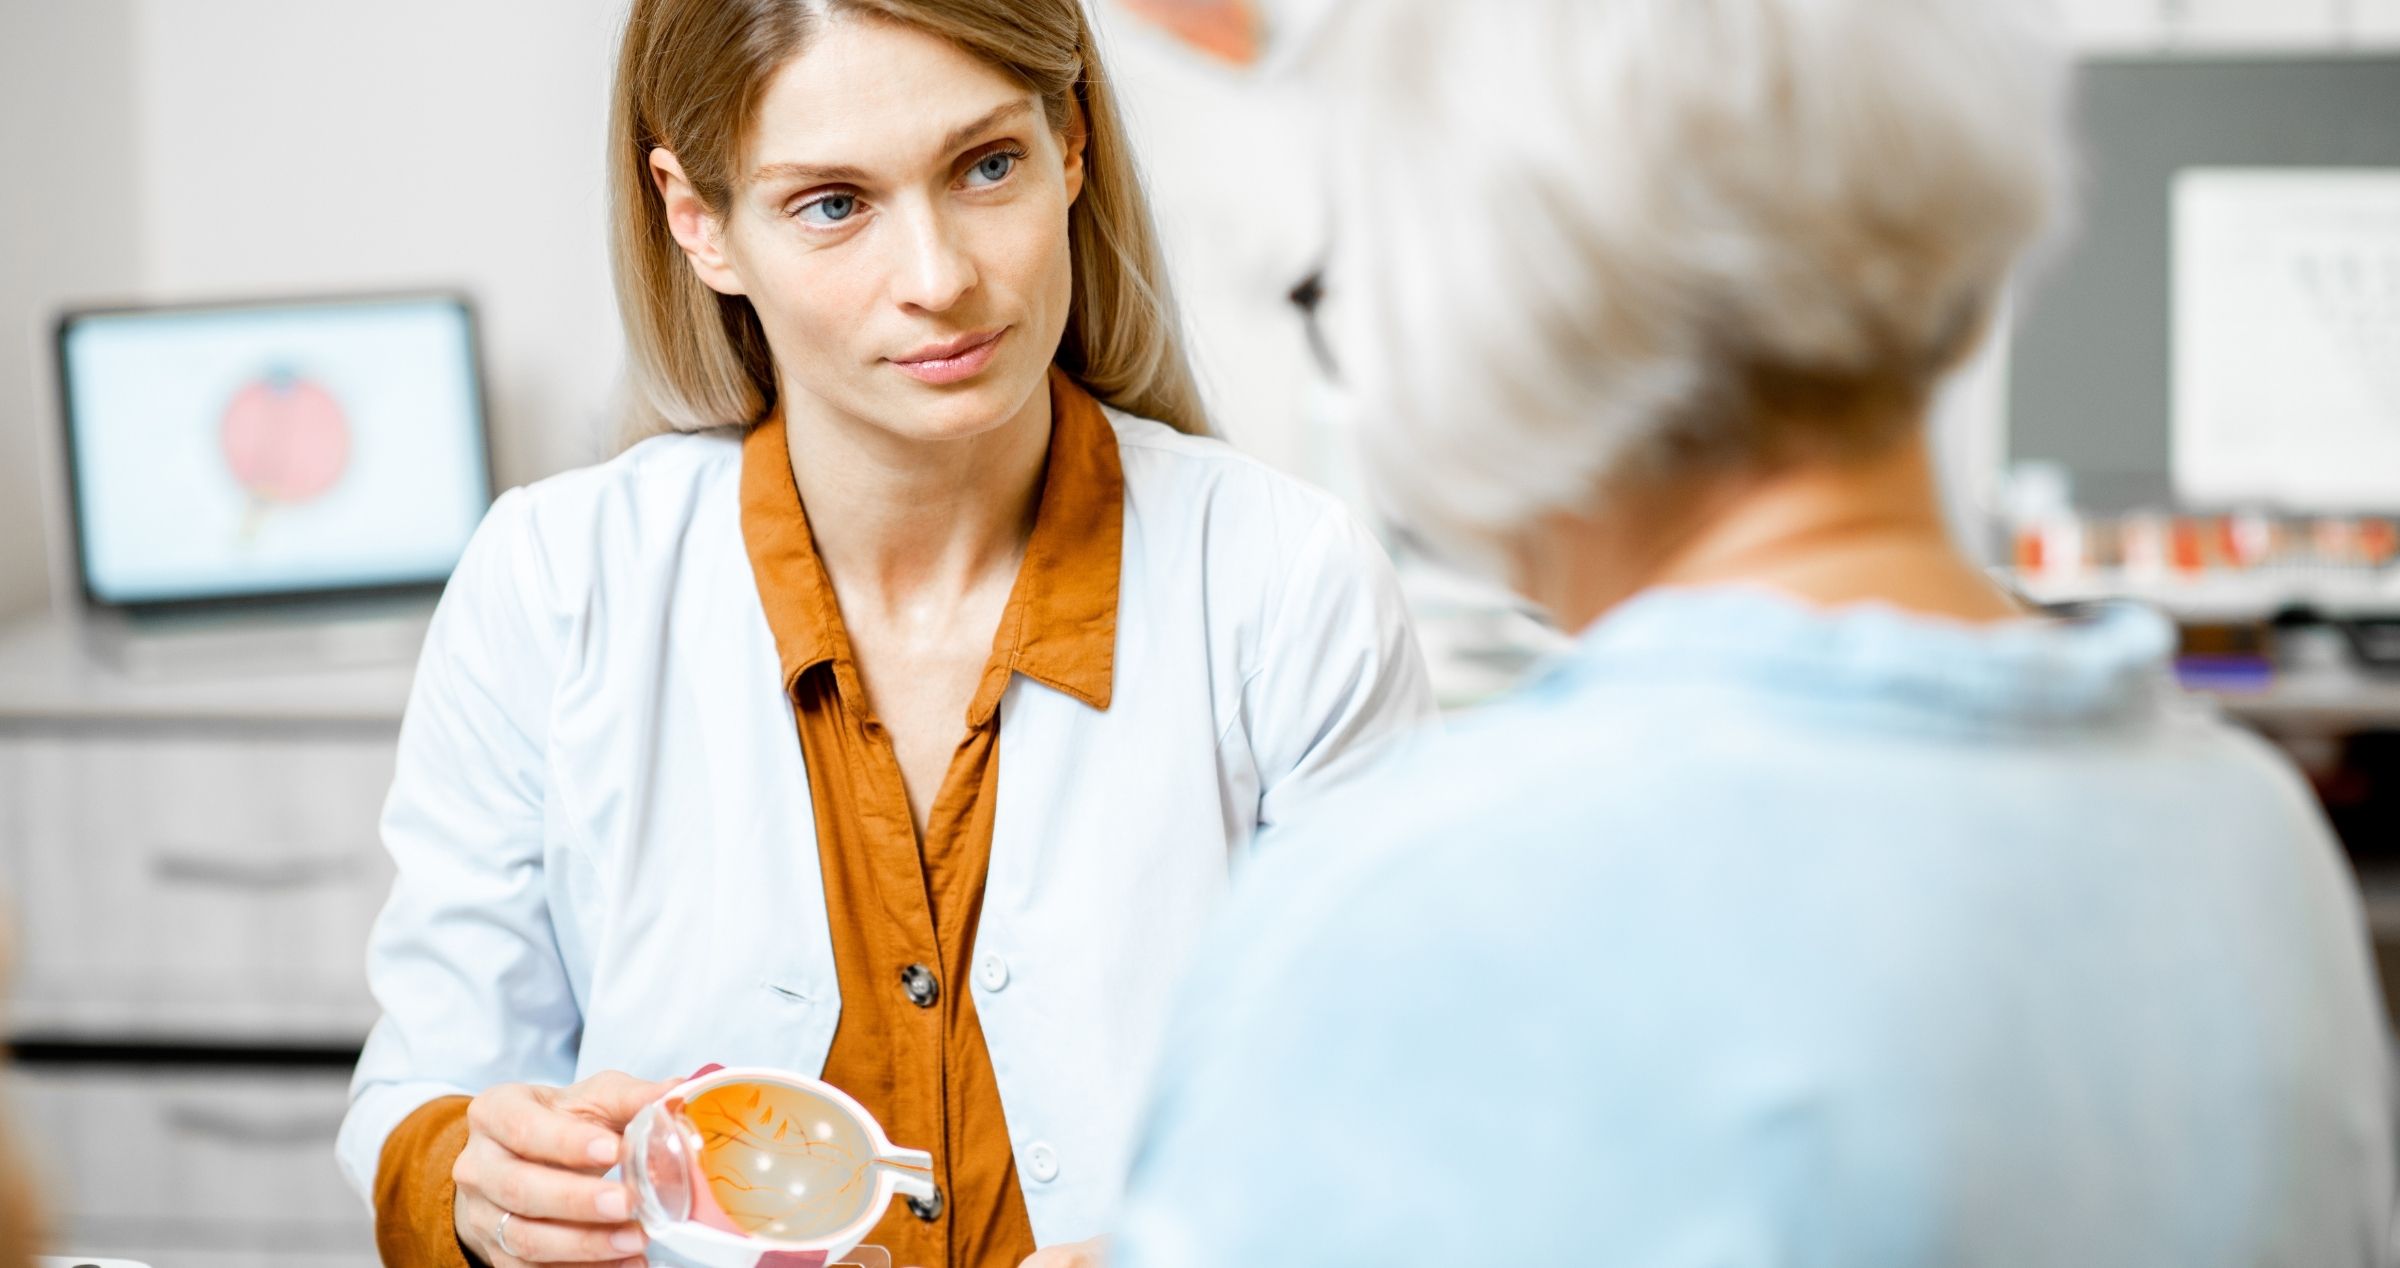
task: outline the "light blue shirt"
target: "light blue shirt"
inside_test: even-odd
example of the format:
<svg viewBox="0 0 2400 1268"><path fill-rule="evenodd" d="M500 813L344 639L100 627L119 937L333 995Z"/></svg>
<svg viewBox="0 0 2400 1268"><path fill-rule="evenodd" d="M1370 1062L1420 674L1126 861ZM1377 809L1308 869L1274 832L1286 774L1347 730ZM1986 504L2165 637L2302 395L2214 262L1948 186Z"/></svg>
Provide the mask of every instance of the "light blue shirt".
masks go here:
<svg viewBox="0 0 2400 1268"><path fill-rule="evenodd" d="M1268 841L1185 991L1118 1232L1118 1268L1242 1265L2059 1266L2367 1265L2384 1263L2394 1204L2394 1146L2385 1032L2357 894L2308 788L2280 758L2173 689L2170 626L2133 607L2074 622L1972 628L1870 607L1818 612L1754 591L1653 592L1604 620L1546 676Z"/></svg>

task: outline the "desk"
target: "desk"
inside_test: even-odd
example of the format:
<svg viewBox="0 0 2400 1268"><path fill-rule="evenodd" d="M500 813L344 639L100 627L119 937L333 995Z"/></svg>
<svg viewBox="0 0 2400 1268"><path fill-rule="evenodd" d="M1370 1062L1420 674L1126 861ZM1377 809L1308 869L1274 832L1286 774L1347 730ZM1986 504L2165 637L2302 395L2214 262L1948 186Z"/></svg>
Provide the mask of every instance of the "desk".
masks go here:
<svg viewBox="0 0 2400 1268"><path fill-rule="evenodd" d="M2373 675L2345 666L2319 665L2280 670L2263 686L2256 689L2202 688L2195 692L2217 703L2230 718L2275 734L2342 735L2364 730L2400 730L2400 677Z"/></svg>

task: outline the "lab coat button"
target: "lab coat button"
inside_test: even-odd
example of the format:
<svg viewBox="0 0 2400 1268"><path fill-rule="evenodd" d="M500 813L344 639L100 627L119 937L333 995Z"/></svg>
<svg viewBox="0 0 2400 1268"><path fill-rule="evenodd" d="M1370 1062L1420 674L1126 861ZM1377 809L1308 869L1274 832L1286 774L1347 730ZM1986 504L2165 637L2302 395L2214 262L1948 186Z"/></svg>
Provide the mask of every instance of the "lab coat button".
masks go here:
<svg viewBox="0 0 2400 1268"><path fill-rule="evenodd" d="M1056 1153L1047 1143L1035 1142L1026 1149L1025 1160L1027 1172L1036 1182L1047 1183L1058 1177L1059 1165Z"/></svg>
<svg viewBox="0 0 2400 1268"><path fill-rule="evenodd" d="M931 970L922 964L913 964L902 970L901 979L904 990L911 1002L921 1008L930 1008L939 1000L939 983Z"/></svg>
<svg viewBox="0 0 2400 1268"><path fill-rule="evenodd" d="M987 991L996 992L1005 987L1009 979L1008 967L1004 959L996 953L987 953L980 958L977 970L978 983Z"/></svg>

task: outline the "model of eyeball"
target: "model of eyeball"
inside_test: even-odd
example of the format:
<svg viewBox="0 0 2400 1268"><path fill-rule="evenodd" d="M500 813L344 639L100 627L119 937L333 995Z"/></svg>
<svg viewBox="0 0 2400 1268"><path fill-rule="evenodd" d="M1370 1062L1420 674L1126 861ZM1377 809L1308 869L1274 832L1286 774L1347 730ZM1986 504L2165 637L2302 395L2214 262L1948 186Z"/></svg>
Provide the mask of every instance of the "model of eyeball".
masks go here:
<svg viewBox="0 0 2400 1268"><path fill-rule="evenodd" d="M876 1194L870 1171L876 1156L865 1132L852 1118L824 1098L802 1088L760 1083L733 1083L704 1092L685 1103L684 1115L700 1133L699 1168L709 1194L731 1223L745 1233L783 1240L808 1240L832 1233L861 1217Z"/></svg>
<svg viewBox="0 0 2400 1268"><path fill-rule="evenodd" d="M928 1200L935 1195L930 1154L893 1147L866 1110L840 1091L806 1076L777 1070L709 1070L686 1081L637 1115L626 1131L628 1172L640 1198L642 1222L655 1241L709 1268L752 1268L765 1263L804 1262L768 1252L844 1253L856 1245L882 1216L895 1193Z"/></svg>

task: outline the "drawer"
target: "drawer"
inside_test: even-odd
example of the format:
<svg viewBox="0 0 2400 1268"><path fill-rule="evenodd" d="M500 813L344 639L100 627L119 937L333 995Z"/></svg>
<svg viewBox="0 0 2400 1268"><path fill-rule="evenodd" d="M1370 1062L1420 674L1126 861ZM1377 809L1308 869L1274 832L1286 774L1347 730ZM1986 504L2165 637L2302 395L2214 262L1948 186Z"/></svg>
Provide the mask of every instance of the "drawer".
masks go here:
<svg viewBox="0 0 2400 1268"><path fill-rule="evenodd" d="M108 1034L357 1038L374 1017L362 974L366 933L389 888L390 866L377 838L377 821L396 758L390 731L94 731L0 732L0 865L18 920L15 1025L22 1031Z"/></svg>
<svg viewBox="0 0 2400 1268"><path fill-rule="evenodd" d="M21 1146L45 1185L55 1244L61 1251L132 1258L163 1268L192 1263L326 1263L345 1256L373 1257L371 1217L340 1177L332 1154L346 1099L346 1075L336 1070L234 1072L153 1068L17 1066L10 1069L9 1086Z"/></svg>

